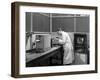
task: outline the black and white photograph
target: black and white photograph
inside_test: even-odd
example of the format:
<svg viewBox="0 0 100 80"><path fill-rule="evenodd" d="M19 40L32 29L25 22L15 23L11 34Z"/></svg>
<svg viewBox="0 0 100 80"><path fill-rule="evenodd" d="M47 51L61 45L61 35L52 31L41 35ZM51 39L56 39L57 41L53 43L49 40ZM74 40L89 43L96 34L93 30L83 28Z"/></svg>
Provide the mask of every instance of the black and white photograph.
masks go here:
<svg viewBox="0 0 100 80"><path fill-rule="evenodd" d="M77 65L84 65L89 64L89 40L90 42L89 37L90 19L89 15L87 14L69 14L51 13L47 13L31 12L27 12L25 13L26 19L26 36L25 34L26 40L26 46L25 44L26 50L26 67L46 66L62 66L67 65L65 66Z"/></svg>
<svg viewBox="0 0 100 80"><path fill-rule="evenodd" d="M93 73L97 73L97 7L93 6L70 5L53 4L35 3L19 2L15 2L13 3L12 4L12 57L11 55L12 61L12 76L17 77L29 77L50 76L61 75L78 74Z"/></svg>

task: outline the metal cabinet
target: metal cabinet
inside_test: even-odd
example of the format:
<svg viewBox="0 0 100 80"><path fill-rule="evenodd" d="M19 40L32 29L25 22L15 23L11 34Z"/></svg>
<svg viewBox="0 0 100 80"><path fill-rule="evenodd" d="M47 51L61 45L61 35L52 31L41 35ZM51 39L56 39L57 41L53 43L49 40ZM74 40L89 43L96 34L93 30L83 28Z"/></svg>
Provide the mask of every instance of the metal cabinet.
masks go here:
<svg viewBox="0 0 100 80"><path fill-rule="evenodd" d="M89 52L87 42L87 35L86 34L82 34L76 33L78 34L74 34L74 38L75 36L74 40L74 44L75 58L75 64L89 64Z"/></svg>

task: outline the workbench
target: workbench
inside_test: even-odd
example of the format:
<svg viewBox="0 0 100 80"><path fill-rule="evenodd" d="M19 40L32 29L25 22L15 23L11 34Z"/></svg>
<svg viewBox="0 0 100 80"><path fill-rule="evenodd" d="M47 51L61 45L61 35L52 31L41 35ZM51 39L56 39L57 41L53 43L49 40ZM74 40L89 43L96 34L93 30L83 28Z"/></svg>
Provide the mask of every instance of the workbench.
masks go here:
<svg viewBox="0 0 100 80"><path fill-rule="evenodd" d="M61 46L56 46L49 49L49 50L42 53L26 53L26 67L30 67L41 66L47 66L58 65L62 65L63 63L63 50ZM57 60L55 61L53 60ZM58 63L57 61L58 60ZM56 62L56 63L55 64L55 62Z"/></svg>

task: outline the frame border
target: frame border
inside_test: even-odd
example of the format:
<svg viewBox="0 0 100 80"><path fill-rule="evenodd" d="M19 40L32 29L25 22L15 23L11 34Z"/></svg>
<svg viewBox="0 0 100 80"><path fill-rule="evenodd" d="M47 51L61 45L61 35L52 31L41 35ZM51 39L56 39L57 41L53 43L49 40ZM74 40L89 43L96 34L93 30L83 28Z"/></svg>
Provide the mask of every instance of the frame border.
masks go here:
<svg viewBox="0 0 100 80"><path fill-rule="evenodd" d="M53 76L64 75L81 74L92 73L97 73L98 71L98 64L97 66L98 60L97 62L98 58L97 56L98 56L97 52L98 48L97 46L98 42L97 43L98 38L97 29L98 31L97 25L98 23L97 18L98 12L98 8L95 6L87 6L75 5L71 5L55 4L39 3L23 2L15 2L11 3L11 76L17 78L33 77L49 76ZM95 10L95 70L84 71L68 72L61 72L57 73L59 72L55 73L57 72L53 73L49 73L37 74L26 74L20 75L19 72L20 68L19 67L19 40L20 42L19 37L20 33L19 30L20 32L19 27L19 22L20 24L19 18L20 14L19 13L19 7L21 6L38 6L42 7L40 6L51 7L66 8L82 9L86 9Z"/></svg>

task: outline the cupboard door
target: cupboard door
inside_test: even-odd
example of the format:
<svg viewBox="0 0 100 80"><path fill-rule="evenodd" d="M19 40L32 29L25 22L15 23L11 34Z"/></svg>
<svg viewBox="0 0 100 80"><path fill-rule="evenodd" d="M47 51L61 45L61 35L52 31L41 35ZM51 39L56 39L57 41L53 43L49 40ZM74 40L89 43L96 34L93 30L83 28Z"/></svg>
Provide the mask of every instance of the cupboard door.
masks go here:
<svg viewBox="0 0 100 80"><path fill-rule="evenodd" d="M33 18L32 24L33 26L33 31L40 32L50 32L50 23L49 14L48 14L43 15L43 13L39 14L41 13L33 13L32 19ZM47 15L49 16L44 16Z"/></svg>
<svg viewBox="0 0 100 80"><path fill-rule="evenodd" d="M82 62L80 63L83 64L87 64L87 54L80 54L80 58Z"/></svg>
<svg viewBox="0 0 100 80"><path fill-rule="evenodd" d="M31 13L27 12L26 13L26 32L31 32Z"/></svg>
<svg viewBox="0 0 100 80"><path fill-rule="evenodd" d="M75 63L76 65L81 64L87 64L88 60L87 62L88 58L87 60L87 54L81 53L75 53Z"/></svg>
<svg viewBox="0 0 100 80"><path fill-rule="evenodd" d="M76 65L80 64L80 60L79 57L80 59L80 54L79 53L75 53L75 65Z"/></svg>
<svg viewBox="0 0 100 80"><path fill-rule="evenodd" d="M69 17L58 17L56 18L52 18L52 31L55 32L56 32L58 28L63 28L61 29L67 32L74 32L74 18L72 17L73 18Z"/></svg>
<svg viewBox="0 0 100 80"><path fill-rule="evenodd" d="M89 32L89 28L90 24L89 23L89 17L77 17L76 20L76 32Z"/></svg>

